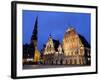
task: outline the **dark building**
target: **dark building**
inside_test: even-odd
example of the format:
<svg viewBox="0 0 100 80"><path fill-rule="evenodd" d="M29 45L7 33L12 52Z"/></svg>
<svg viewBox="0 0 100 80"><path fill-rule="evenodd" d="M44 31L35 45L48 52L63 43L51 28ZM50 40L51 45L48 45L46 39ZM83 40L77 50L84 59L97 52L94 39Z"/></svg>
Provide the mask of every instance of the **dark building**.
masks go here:
<svg viewBox="0 0 100 80"><path fill-rule="evenodd" d="M90 52L91 54L90 49L91 48L90 45L83 36L79 34L79 38L81 39L82 43L83 45L84 43L85 50L85 54L84 54L86 62L86 64L90 65L91 63L91 57Z"/></svg>
<svg viewBox="0 0 100 80"><path fill-rule="evenodd" d="M40 54L37 48L37 44L38 36L37 38L38 30L37 32L38 24L38 18L37 16L36 20L32 34L32 35L31 39L30 44L27 44L23 45L23 63L25 63L26 61L26 63L30 61L33 62L38 62L40 57Z"/></svg>
<svg viewBox="0 0 100 80"><path fill-rule="evenodd" d="M34 46L35 48L37 45L38 38L37 37L38 33L37 28L38 30L38 18L37 16L36 20L32 34L31 41L32 44L33 42Z"/></svg>

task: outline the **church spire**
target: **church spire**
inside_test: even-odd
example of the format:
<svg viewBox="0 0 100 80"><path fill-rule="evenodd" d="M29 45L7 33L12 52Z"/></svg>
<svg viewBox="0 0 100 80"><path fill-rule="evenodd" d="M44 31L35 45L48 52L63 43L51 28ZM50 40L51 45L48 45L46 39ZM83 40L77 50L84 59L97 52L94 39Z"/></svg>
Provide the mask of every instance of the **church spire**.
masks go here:
<svg viewBox="0 0 100 80"><path fill-rule="evenodd" d="M36 47L37 45L37 41L38 37L37 39L38 30L37 32L38 24L38 17L36 17L36 19L33 31L32 33L31 42L33 42Z"/></svg>

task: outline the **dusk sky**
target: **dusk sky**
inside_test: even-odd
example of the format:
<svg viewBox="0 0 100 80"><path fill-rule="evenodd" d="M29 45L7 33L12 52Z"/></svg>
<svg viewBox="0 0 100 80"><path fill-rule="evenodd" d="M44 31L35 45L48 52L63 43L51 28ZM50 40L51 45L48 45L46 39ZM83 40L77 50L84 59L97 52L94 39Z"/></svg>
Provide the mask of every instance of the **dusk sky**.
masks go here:
<svg viewBox="0 0 100 80"><path fill-rule="evenodd" d="M34 28L34 25L37 17L38 15L38 48L39 50L43 48L43 44L45 44L48 40L49 35L51 34L52 38L60 41L61 43L63 38L63 37L66 30L69 26L73 26L71 27L75 28L76 32L80 34L85 37L85 38L90 44L90 30L91 30L90 28L91 24L90 26L91 15L87 13L75 13L71 12L73 13L69 12L55 12L39 11L23 10L23 44L30 43L31 35L32 37L32 32Z"/></svg>

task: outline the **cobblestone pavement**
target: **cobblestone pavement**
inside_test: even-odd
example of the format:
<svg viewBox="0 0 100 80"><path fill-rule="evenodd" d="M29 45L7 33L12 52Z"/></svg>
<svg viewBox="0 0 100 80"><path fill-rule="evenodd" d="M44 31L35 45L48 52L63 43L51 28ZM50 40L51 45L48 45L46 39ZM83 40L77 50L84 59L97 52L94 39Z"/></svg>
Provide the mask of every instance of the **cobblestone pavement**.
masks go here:
<svg viewBox="0 0 100 80"><path fill-rule="evenodd" d="M90 65L25 65L24 64L23 69L35 69L48 68L57 68L70 67L81 67L85 66L83 67L88 66Z"/></svg>

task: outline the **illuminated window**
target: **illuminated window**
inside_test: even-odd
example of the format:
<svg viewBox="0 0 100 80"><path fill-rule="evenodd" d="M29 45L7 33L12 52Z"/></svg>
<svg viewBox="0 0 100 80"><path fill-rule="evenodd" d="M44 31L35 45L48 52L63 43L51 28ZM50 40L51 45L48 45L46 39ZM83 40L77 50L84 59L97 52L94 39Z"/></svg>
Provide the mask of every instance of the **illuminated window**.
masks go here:
<svg viewBox="0 0 100 80"><path fill-rule="evenodd" d="M74 52L76 53L74 54L78 54L78 50Z"/></svg>
<svg viewBox="0 0 100 80"><path fill-rule="evenodd" d="M83 53L83 49L80 49L80 53Z"/></svg>

